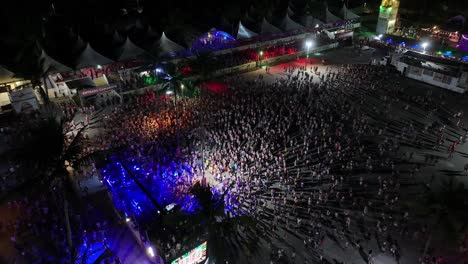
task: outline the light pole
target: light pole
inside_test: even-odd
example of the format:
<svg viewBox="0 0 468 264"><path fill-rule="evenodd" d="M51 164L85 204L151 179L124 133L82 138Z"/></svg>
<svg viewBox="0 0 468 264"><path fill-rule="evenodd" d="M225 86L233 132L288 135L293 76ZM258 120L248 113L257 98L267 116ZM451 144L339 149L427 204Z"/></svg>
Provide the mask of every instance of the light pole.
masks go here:
<svg viewBox="0 0 468 264"><path fill-rule="evenodd" d="M423 53L426 53L426 48L428 47L428 43L427 42L423 42L425 43L422 43L423 51Z"/></svg>
<svg viewBox="0 0 468 264"><path fill-rule="evenodd" d="M312 42L311 40L307 40L305 44L305 45L307 49L306 58L305 66L307 66L307 63L309 59L309 54L310 48L311 48L313 43Z"/></svg>
<svg viewBox="0 0 468 264"><path fill-rule="evenodd" d="M258 61L258 67L261 67L261 61L264 54L264 53L261 49L258 54L258 59L259 63Z"/></svg>
<svg viewBox="0 0 468 264"><path fill-rule="evenodd" d="M306 44L307 52L307 58L309 58L309 51L312 46L312 41L308 40L310 41L306 41L305 46Z"/></svg>

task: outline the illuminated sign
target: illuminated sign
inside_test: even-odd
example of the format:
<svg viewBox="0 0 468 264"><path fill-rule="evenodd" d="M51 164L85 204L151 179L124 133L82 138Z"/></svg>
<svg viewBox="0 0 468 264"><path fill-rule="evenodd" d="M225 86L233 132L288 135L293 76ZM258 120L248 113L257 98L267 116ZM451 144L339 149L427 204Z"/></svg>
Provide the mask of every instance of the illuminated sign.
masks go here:
<svg viewBox="0 0 468 264"><path fill-rule="evenodd" d="M81 96L86 97L84 96L89 96L104 92L112 89L116 88L116 85L108 85L104 86L99 86L94 88L88 89L83 90L79 92Z"/></svg>
<svg viewBox="0 0 468 264"><path fill-rule="evenodd" d="M171 262L171 264L199 264L206 260L207 252L207 241L206 241L201 244L195 248L176 259Z"/></svg>

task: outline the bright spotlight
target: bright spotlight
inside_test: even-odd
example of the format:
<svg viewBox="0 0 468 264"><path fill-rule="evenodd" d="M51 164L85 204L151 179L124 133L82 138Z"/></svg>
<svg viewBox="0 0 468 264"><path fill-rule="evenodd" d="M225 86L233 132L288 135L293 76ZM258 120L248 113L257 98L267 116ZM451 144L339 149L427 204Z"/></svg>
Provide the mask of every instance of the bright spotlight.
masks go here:
<svg viewBox="0 0 468 264"><path fill-rule="evenodd" d="M127 216L125 220L127 223L130 222L131 219L128 217Z"/></svg>
<svg viewBox="0 0 468 264"><path fill-rule="evenodd" d="M162 71L162 69L160 68L156 68L156 72L159 73L163 72Z"/></svg>
<svg viewBox="0 0 468 264"><path fill-rule="evenodd" d="M166 90L166 95L172 95L173 93L173 91L169 90L167 92Z"/></svg>
<svg viewBox="0 0 468 264"><path fill-rule="evenodd" d="M312 41L309 40L308 42L307 40L305 44L308 49L311 48L312 44Z"/></svg>
<svg viewBox="0 0 468 264"><path fill-rule="evenodd" d="M428 44L429 43L426 42L422 43L421 47L422 46L425 50L427 48Z"/></svg>
<svg viewBox="0 0 468 264"><path fill-rule="evenodd" d="M154 249L150 246L148 246L147 249L147 254L152 258L156 257L155 256Z"/></svg>

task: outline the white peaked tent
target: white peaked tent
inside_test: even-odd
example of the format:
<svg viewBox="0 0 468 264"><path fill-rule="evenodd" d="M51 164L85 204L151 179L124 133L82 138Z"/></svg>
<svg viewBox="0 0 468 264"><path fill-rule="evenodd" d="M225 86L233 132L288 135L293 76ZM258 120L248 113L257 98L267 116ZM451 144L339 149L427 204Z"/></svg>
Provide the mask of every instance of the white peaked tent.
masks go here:
<svg viewBox="0 0 468 264"><path fill-rule="evenodd" d="M88 43L76 61L76 65L75 67L76 69L80 69L90 67L94 67L98 65L104 65L109 64L114 62L110 59L102 55L97 52L91 47L89 43Z"/></svg>
<svg viewBox="0 0 468 264"><path fill-rule="evenodd" d="M272 34L281 33L282 31L278 28L273 25L266 20L266 18L263 18L261 26L261 30L260 34L263 35L268 35Z"/></svg>
<svg viewBox="0 0 468 264"><path fill-rule="evenodd" d="M136 45L127 37L126 41L125 42L122 46L117 49L117 60L120 61L125 61L138 58L149 59L151 56L144 50Z"/></svg>
<svg viewBox="0 0 468 264"><path fill-rule="evenodd" d="M162 56L173 55L186 49L182 46L176 43L168 38L167 37L164 32L163 32L159 40L154 43L152 50L155 51L160 57Z"/></svg>
<svg viewBox="0 0 468 264"><path fill-rule="evenodd" d="M43 61L42 69L43 73L47 73L45 72L51 73L68 72L73 70L69 67L59 62L52 58L42 49L41 52L41 56L40 54L39 60Z"/></svg>
<svg viewBox="0 0 468 264"><path fill-rule="evenodd" d="M281 23L281 28L285 31L291 31L301 29L303 28L303 26L296 22L291 19L287 13L286 15L282 22Z"/></svg>
<svg viewBox="0 0 468 264"><path fill-rule="evenodd" d="M150 25L147 29L146 34L145 32L145 37L148 38L154 38L158 36L159 35L155 32L153 30L151 26Z"/></svg>
<svg viewBox="0 0 468 264"><path fill-rule="evenodd" d="M288 4L287 11L287 15L292 16L294 16L295 13L294 12L290 7Z"/></svg>
<svg viewBox="0 0 468 264"><path fill-rule="evenodd" d="M243 25L241 21L239 21L239 23L237 35L236 39L248 39L253 37L258 36L258 34L248 29Z"/></svg>
<svg viewBox="0 0 468 264"><path fill-rule="evenodd" d="M135 28L138 30L143 30L144 28L144 26L140 18L137 18L135 24Z"/></svg>
<svg viewBox="0 0 468 264"><path fill-rule="evenodd" d="M328 7L326 7L326 23L333 23L341 20L340 18L333 14L329 11Z"/></svg>
<svg viewBox="0 0 468 264"><path fill-rule="evenodd" d="M73 54L77 54L81 52L86 46L86 44L83 40L79 35L77 35L76 40L72 48L72 50Z"/></svg>
<svg viewBox="0 0 468 264"><path fill-rule="evenodd" d="M345 4L344 4L341 10L341 15L342 15L344 19L355 19L360 17L347 8Z"/></svg>
<svg viewBox="0 0 468 264"><path fill-rule="evenodd" d="M248 11L247 10L243 18L242 17L242 21L246 22L247 23L255 23L255 20L252 18L250 16Z"/></svg>
<svg viewBox="0 0 468 264"><path fill-rule="evenodd" d="M255 14L256 12L256 10L254 6L252 5L250 5L248 13L249 12L251 14Z"/></svg>
<svg viewBox="0 0 468 264"><path fill-rule="evenodd" d="M310 15L305 15L307 16L302 17L301 21L304 26L308 28L312 28L317 26L318 24L319 26L324 24L324 22L323 22L318 19L317 19Z"/></svg>
<svg viewBox="0 0 468 264"><path fill-rule="evenodd" d="M22 80L22 78L17 78L14 73L5 68L0 65L0 83L6 83L18 81Z"/></svg>
<svg viewBox="0 0 468 264"><path fill-rule="evenodd" d="M119 33L117 30L115 30L112 38L112 44L115 46L117 46L123 43L125 40Z"/></svg>

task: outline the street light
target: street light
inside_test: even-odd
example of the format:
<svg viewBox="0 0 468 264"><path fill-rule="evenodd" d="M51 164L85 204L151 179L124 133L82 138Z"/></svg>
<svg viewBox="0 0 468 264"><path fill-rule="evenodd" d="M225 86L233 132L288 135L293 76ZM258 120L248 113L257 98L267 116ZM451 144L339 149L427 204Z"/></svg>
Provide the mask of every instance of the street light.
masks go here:
<svg viewBox="0 0 468 264"><path fill-rule="evenodd" d="M423 42L421 46L423 47L423 53L427 52L426 51L426 47L427 48L429 44L426 42L424 42L424 44Z"/></svg>
<svg viewBox="0 0 468 264"><path fill-rule="evenodd" d="M309 51L312 46L312 41L308 40L307 40L305 44L307 49L307 58L309 58Z"/></svg>
<svg viewBox="0 0 468 264"><path fill-rule="evenodd" d="M264 54L265 53L261 50L260 49L259 54L257 61L257 67L260 66L261 66L261 61Z"/></svg>

